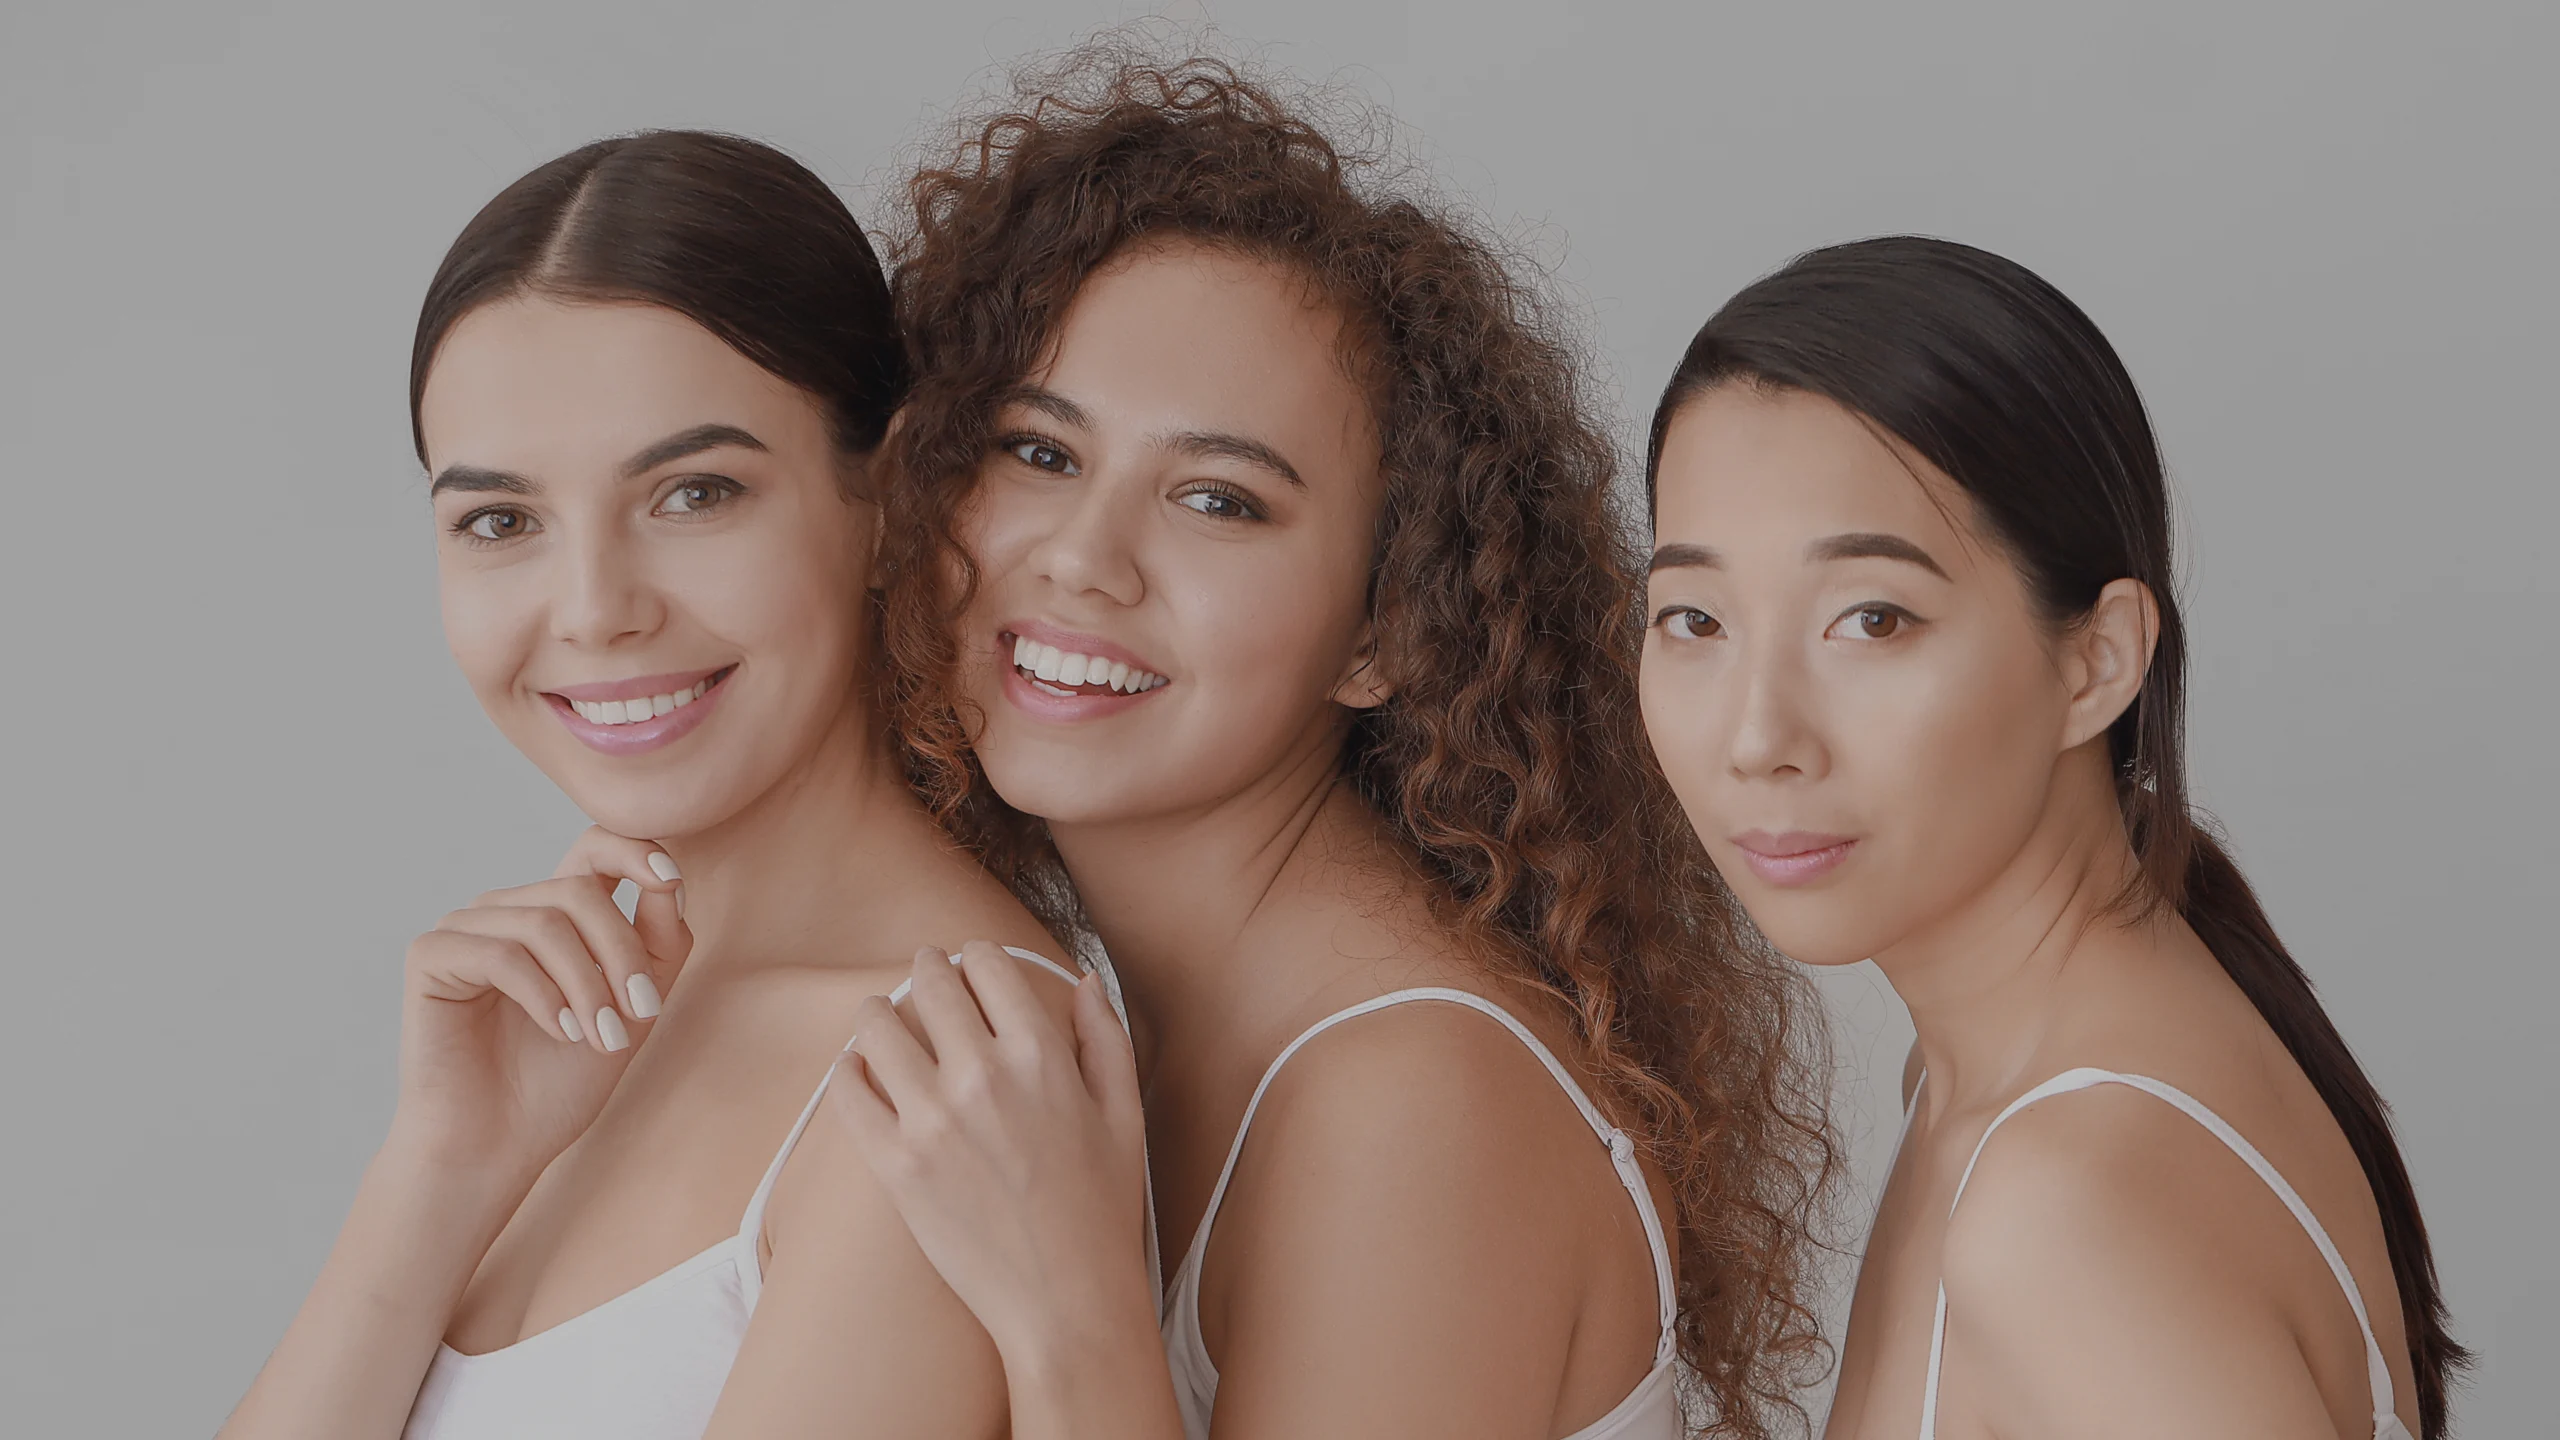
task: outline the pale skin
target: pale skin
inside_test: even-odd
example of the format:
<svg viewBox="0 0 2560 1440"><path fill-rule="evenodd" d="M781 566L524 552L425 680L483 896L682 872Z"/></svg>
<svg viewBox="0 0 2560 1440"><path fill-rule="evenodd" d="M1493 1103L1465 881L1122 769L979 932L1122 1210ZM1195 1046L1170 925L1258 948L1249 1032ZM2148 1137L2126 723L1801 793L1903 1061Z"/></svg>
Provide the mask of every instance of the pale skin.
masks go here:
<svg viewBox="0 0 2560 1440"><path fill-rule="evenodd" d="M436 355L423 403L446 634L457 662L493 722L595 821L551 880L481 896L410 947L396 1118L307 1304L222 1432L226 1437L395 1437L440 1341L476 1356L581 1316L733 1234L767 1162L853 1029L861 1004L903 980L918 945L978 934L1056 957L1061 950L1000 886L951 848L896 772L867 695L866 582L876 521L859 458L839 451L820 405L680 315L654 307L511 298L463 316ZM784 1169L760 1235L765 1287L708 1431L713 1437L839 1435L856 1415L866 1436L1001 1436L1006 1406L1000 1358L835 1126L813 1126ZM559 688L707 670L721 677L705 719L671 742L633 754L594 749L564 722ZM1020 981L1022 1004L1066 1020L1073 992L1049 976ZM640 887L635 925L609 899L618 880Z"/></svg>
<svg viewBox="0 0 2560 1440"><path fill-rule="evenodd" d="M1436 983L1476 990L1519 1014L1561 1056L1575 1053L1564 1017L1500 984L1431 915L1423 882L1336 770L1351 715L1388 697L1369 662L1365 582L1382 487L1372 411L1343 365L1340 320L1285 269L1187 243L1149 242L1089 279L1045 362L1006 411L962 533L985 578L961 623L966 687L985 715L976 748L998 793L1048 824L1115 965L1137 1027L1137 1056L1090 992L1065 1026L1040 1012L983 947L964 956L972 993L934 963L919 972L917 1002L935 1057L879 1006L868 1007L852 1064L870 1084L836 1086L829 1104L1004 1357L1016 1436L1173 1440L1182 1434L1140 1243L1141 1141L1153 1174L1166 1276L1188 1248L1253 1087L1286 1042L1329 1012L1395 989ZM1213 1231L1202 1279L1202 1336L1221 1377L1211 1428L1221 1438L1436 1435L1550 1440L1599 1419L1648 1372L1656 1339L1654 1279L1638 1216L1588 1127L1526 1048L1483 1015L1419 1003L1347 1022L1301 1050L1265 1097ZM1108 642L1169 683L1108 715L1058 719L1012 668L1017 626Z"/></svg>
<svg viewBox="0 0 2560 1440"><path fill-rule="evenodd" d="M1939 1436L2370 1437L2373 1429L2362 1341L2346 1299L2306 1233L2246 1165L2193 1120L2149 1095L2109 1086L2046 1098L1999 1128L1949 1222L1958 1176L1995 1114L2034 1084L2080 1065L2155 1076L2196 1096L2254 1143L2303 1196L2343 1253L2371 1312L2405 1425L2417 1426L2407 1348L2376 1204L2351 1149L2307 1079L2184 921L2114 905L2137 868L2115 801L2105 732L2135 699L2151 657L2157 608L2136 580L2107 584L2090 614L2057 625L2039 614L2013 561L1976 527L1964 492L1899 442L1826 398L1732 383L1686 403L1669 426L1660 466L1642 698L1655 752L1714 860L1760 927L1786 954L1815 965L1874 959L1908 1006L1918 1035L1904 1088L1918 1103L1864 1254L1826 1434L1834 1440L1909 1440L1919 1426L1937 1284L1948 1300ZM1846 856L1810 878L1768 858L1806 843L1787 834L1845 841Z"/></svg>

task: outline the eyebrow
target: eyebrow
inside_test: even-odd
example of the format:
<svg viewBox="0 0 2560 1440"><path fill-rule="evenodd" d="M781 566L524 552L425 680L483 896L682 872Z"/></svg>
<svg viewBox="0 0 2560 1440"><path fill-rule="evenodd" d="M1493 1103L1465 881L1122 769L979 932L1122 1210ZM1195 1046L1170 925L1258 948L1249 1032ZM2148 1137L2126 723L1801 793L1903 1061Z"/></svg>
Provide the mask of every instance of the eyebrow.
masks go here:
<svg viewBox="0 0 2560 1440"><path fill-rule="evenodd" d="M672 462L715 448L734 447L765 451L769 449L751 433L733 425L710 423L687 429L646 447L624 463L620 472L627 479ZM453 465L438 473L430 487L430 496L451 491L470 493L502 493L523 496L537 495L540 487L519 474L480 466Z"/></svg>
<svg viewBox="0 0 2560 1440"><path fill-rule="evenodd" d="M440 472L431 483L430 496L451 491L471 493L502 493L527 496L537 493L537 487L525 478L510 472L469 465L453 465Z"/></svg>
<svg viewBox="0 0 2560 1440"><path fill-rule="evenodd" d="M1919 566L1944 580L1952 578L1927 552L1913 542L1891 534L1868 532L1856 532L1831 536L1814 542L1806 548L1807 560L1826 561L1872 558L1895 560Z"/></svg>
<svg viewBox="0 0 2560 1440"><path fill-rule="evenodd" d="M1301 490L1306 484L1296 470L1280 452L1265 443L1248 437L1220 432L1182 432L1169 437L1163 442L1177 453L1199 459L1229 459L1267 470Z"/></svg>
<svg viewBox="0 0 2560 1440"><path fill-rule="evenodd" d="M767 453L768 447L752 433L736 426L719 423L707 423L673 434L641 450L624 463L620 471L625 478L632 478L677 460L717 448L743 448Z"/></svg>
<svg viewBox="0 0 2560 1440"><path fill-rule="evenodd" d="M1228 459L1265 469L1301 489L1305 483L1297 470L1280 451L1264 442L1231 432L1185 431L1162 437L1156 442L1179 454L1198 459ZM1066 425L1090 431L1095 427L1091 413L1068 397L1039 386L1020 386L1006 392L999 403L1014 403L1036 410Z"/></svg>
<svg viewBox="0 0 2560 1440"><path fill-rule="evenodd" d="M1013 387L998 397L998 404L1019 404L1041 412L1064 424L1087 430L1093 429L1091 415L1079 405L1065 396L1042 387L1026 385Z"/></svg>
<svg viewBox="0 0 2560 1440"><path fill-rule="evenodd" d="M1675 543L1657 547L1652 555L1648 573L1677 568L1722 568L1722 558L1714 549L1693 544Z"/></svg>

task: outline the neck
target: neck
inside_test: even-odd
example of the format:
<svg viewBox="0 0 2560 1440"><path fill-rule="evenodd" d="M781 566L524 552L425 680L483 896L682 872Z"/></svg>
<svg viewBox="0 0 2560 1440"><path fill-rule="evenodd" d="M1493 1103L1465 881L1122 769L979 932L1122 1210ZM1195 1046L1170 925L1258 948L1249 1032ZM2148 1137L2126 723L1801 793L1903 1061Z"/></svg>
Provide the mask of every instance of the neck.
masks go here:
<svg viewBox="0 0 2560 1440"><path fill-rule="evenodd" d="M2043 1077L2031 1073L2081 983L2150 948L2142 926L2120 914L2118 903L2138 874L2101 749L2094 757L2080 750L2065 756L2043 816L2015 857L1985 887L1873 957L1910 1010L1933 1110L2006 1095Z"/></svg>
<svg viewBox="0 0 2560 1440"><path fill-rule="evenodd" d="M697 938L696 959L722 965L781 957L812 943L838 949L852 939L848 922L915 879L916 860L945 848L937 827L899 774L861 693L852 695L818 746L737 814L703 831L661 841L685 877L686 918Z"/></svg>
<svg viewBox="0 0 2560 1440"><path fill-rule="evenodd" d="M1156 1035L1188 1033L1198 1028L1182 1020L1209 1006L1250 1003L1245 982L1276 977L1241 974L1233 959L1252 922L1286 897L1302 895L1314 870L1374 829L1374 819L1337 773L1346 727L1338 720L1292 749L1285 761L1240 792L1182 811L1119 820L1051 824L1051 834L1088 915L1114 963L1133 1013Z"/></svg>

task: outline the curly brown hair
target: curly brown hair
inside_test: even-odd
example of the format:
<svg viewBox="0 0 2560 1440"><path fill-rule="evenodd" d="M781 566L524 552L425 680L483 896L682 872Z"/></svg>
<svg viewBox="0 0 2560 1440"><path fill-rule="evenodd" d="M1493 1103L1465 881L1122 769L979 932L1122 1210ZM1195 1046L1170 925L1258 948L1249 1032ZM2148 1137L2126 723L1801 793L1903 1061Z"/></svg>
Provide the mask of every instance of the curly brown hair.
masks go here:
<svg viewBox="0 0 2560 1440"><path fill-rule="evenodd" d="M1430 878L1448 923L1487 967L1564 1002L1606 1105L1648 1139L1677 1199L1679 1342L1713 1433L1760 1438L1780 1416L1804 1417L1790 1392L1828 1364L1806 1295L1814 1277L1808 1227L1835 1167L1813 1006L1800 976L1748 936L1650 755L1636 707L1640 593L1631 529L1611 493L1617 455L1579 389L1576 346L1502 252L1400 174L1391 188L1365 184L1382 159L1340 149L1272 84L1214 59L1152 63L1106 41L1017 78L1015 103L966 127L956 156L915 175L893 289L916 378L889 445L882 564L886 702L920 786L953 832L1064 933L1082 929L1072 892L1041 822L1004 806L973 761L953 626L978 580L954 526L993 443L1000 397L1034 371L1086 277L1141 237L1179 236L1291 267L1349 320L1350 362L1374 399L1386 483L1370 585L1377 658L1393 696L1356 719L1340 765Z"/></svg>

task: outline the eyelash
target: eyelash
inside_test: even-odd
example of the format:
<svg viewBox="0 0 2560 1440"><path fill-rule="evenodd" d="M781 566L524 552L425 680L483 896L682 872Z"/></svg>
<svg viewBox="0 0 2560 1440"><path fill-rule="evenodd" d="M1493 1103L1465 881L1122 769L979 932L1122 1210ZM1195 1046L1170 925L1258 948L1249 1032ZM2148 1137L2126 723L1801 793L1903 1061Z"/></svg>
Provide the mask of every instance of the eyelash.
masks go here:
<svg viewBox="0 0 2560 1440"><path fill-rule="evenodd" d="M687 477L672 486L653 508L653 512L686 517L698 516L723 505L745 492L745 487L738 482L721 476L700 475ZM691 510L668 512L664 508L668 501L690 490L704 490L713 492L713 498L704 504Z"/></svg>
<svg viewBox="0 0 2560 1440"><path fill-rule="evenodd" d="M474 527L484 519L503 516L512 517L530 527L538 528L530 514L515 506L495 505L477 508L457 518L448 528L448 532L467 545L485 547L500 545L522 538L522 533L532 533L530 529L515 535L501 536L487 536L476 533Z"/></svg>
<svg viewBox="0 0 2560 1440"><path fill-rule="evenodd" d="M1267 519L1267 512L1251 496L1236 488L1214 482L1204 482L1183 491L1175 497L1177 503L1184 503L1196 496L1215 496L1236 506L1240 513L1229 515L1216 515L1193 506L1185 505L1208 518L1257 521Z"/></svg>
<svg viewBox="0 0 2560 1440"><path fill-rule="evenodd" d="M1691 641L1707 639L1714 636L1696 634L1682 635L1672 632L1671 625L1676 616L1696 616L1721 631L1721 623L1707 612L1693 605L1672 605L1664 608L1653 617L1652 628L1661 630L1670 638L1677 641Z"/></svg>
<svg viewBox="0 0 2560 1440"><path fill-rule="evenodd" d="M1058 442L1036 434L1021 433L1004 436L998 441L999 449L1019 462L1043 473L1055 475L1071 475L1078 472L1073 453ZM1030 449L1046 450L1057 456L1063 468L1044 465L1030 459L1021 452Z"/></svg>
<svg viewBox="0 0 2560 1440"><path fill-rule="evenodd" d="M1700 640L1713 638L1722 632L1722 625L1714 616L1694 605L1672 605L1664 608L1653 617L1652 626L1663 631L1675 640ZM1844 637L1872 643L1898 638L1906 626L1915 627L1922 623L1919 617L1903 607L1886 602L1867 602L1842 611L1823 632L1826 639L1843 623L1857 617L1872 614L1889 618L1893 623L1893 629L1887 635ZM1695 616L1715 629L1709 634L1678 635L1671 630L1674 619L1683 616Z"/></svg>
<svg viewBox="0 0 2560 1440"><path fill-rule="evenodd" d="M1892 633L1881 636L1860 635L1849 637L1862 642L1873 643L1899 638L1906 626L1915 627L1920 623L1919 618L1903 607L1885 602L1866 602L1842 612L1824 631L1827 639L1833 630L1855 617L1873 614L1889 617L1893 623Z"/></svg>

